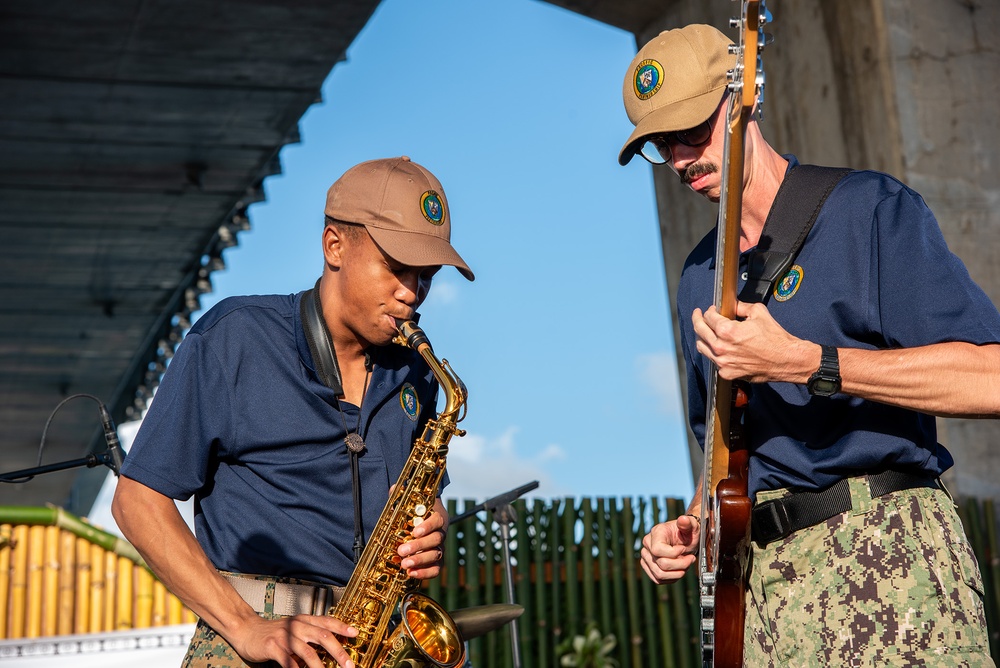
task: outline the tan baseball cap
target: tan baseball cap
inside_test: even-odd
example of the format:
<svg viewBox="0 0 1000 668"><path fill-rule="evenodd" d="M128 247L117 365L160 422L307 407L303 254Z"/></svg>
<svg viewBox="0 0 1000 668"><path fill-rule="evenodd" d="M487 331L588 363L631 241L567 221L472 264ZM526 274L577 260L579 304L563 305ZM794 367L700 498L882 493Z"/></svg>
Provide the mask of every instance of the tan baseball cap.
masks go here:
<svg viewBox="0 0 1000 668"><path fill-rule="evenodd" d="M454 266L471 282L475 275L450 243L451 222L449 210L442 185L429 171L406 156L366 161L347 170L328 190L325 214L337 220L364 225L374 241L382 251L401 264L417 267L444 265Z"/></svg>
<svg viewBox="0 0 1000 668"><path fill-rule="evenodd" d="M623 100L629 119L636 127L620 152L619 164L626 165L650 135L693 128L708 119L716 109L728 84L727 72L735 66L737 56L729 53L730 39L713 26L693 24L681 28L665 31L642 47L631 63L624 79Z"/></svg>

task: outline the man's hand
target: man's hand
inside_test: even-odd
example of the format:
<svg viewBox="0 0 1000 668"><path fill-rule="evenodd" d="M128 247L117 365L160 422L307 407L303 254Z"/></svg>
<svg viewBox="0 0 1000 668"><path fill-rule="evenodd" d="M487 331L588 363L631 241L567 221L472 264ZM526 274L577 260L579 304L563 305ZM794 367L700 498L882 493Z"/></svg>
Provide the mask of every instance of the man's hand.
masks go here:
<svg viewBox="0 0 1000 668"><path fill-rule="evenodd" d="M298 615L274 620L265 620L255 615L241 625L238 633L227 639L243 659L250 662L261 662L273 660L284 668L298 668L303 665L313 668L325 668L313 645L322 647L341 668L354 668L354 664L336 636L353 637L359 633L356 629L341 621L329 616Z"/></svg>
<svg viewBox="0 0 1000 668"><path fill-rule="evenodd" d="M741 379L756 383L767 382L805 382L818 365L819 346L791 335L777 323L763 304L736 302L736 321L720 315L714 306L703 312L696 308L692 316L697 350L715 364L721 377L727 380Z"/></svg>
<svg viewBox="0 0 1000 668"><path fill-rule="evenodd" d="M443 556L443 547L448 524L448 513L441 499L437 497L433 510L411 531L412 538L401 545L397 553L403 558L401 565L407 572L408 576L419 579L430 579L439 575Z"/></svg>
<svg viewBox="0 0 1000 668"><path fill-rule="evenodd" d="M682 577L690 566L695 562L699 544L700 528L699 520L689 515L682 515L678 519L655 525L647 535L643 538L640 563L643 569L653 582L660 584L676 581Z"/></svg>

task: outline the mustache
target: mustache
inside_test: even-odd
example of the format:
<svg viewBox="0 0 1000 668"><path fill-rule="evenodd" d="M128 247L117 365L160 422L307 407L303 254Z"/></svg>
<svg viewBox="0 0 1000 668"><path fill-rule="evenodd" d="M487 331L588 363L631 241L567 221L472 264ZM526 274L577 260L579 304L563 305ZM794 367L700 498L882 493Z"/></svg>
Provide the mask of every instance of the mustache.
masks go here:
<svg viewBox="0 0 1000 668"><path fill-rule="evenodd" d="M719 166L709 161L701 161L692 164L687 167L678 174L681 180L685 184L689 184L696 179L702 176L719 171Z"/></svg>

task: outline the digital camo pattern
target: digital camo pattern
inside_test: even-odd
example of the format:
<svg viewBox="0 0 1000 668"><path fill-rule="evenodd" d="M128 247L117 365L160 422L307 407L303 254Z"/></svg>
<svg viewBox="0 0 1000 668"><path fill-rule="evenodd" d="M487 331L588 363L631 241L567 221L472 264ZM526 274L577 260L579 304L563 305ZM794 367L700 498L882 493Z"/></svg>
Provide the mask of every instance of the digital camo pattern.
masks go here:
<svg viewBox="0 0 1000 668"><path fill-rule="evenodd" d="M989 654L980 570L957 515L954 503L945 491L928 488L901 491L871 500L864 478L851 479L852 510L761 548L754 544L752 572L748 589L744 665L753 667L846 666L955 666L996 668ZM772 492L759 494L758 503L783 495Z"/></svg>

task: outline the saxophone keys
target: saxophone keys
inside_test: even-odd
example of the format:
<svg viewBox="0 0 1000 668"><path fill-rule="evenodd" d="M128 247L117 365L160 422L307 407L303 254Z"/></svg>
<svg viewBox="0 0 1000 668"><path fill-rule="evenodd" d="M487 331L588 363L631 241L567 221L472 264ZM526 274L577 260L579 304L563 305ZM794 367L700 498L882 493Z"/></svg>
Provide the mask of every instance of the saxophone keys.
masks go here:
<svg viewBox="0 0 1000 668"><path fill-rule="evenodd" d="M426 505L422 504L418 504L414 509L414 514L418 517L422 517L426 515L427 509Z"/></svg>

